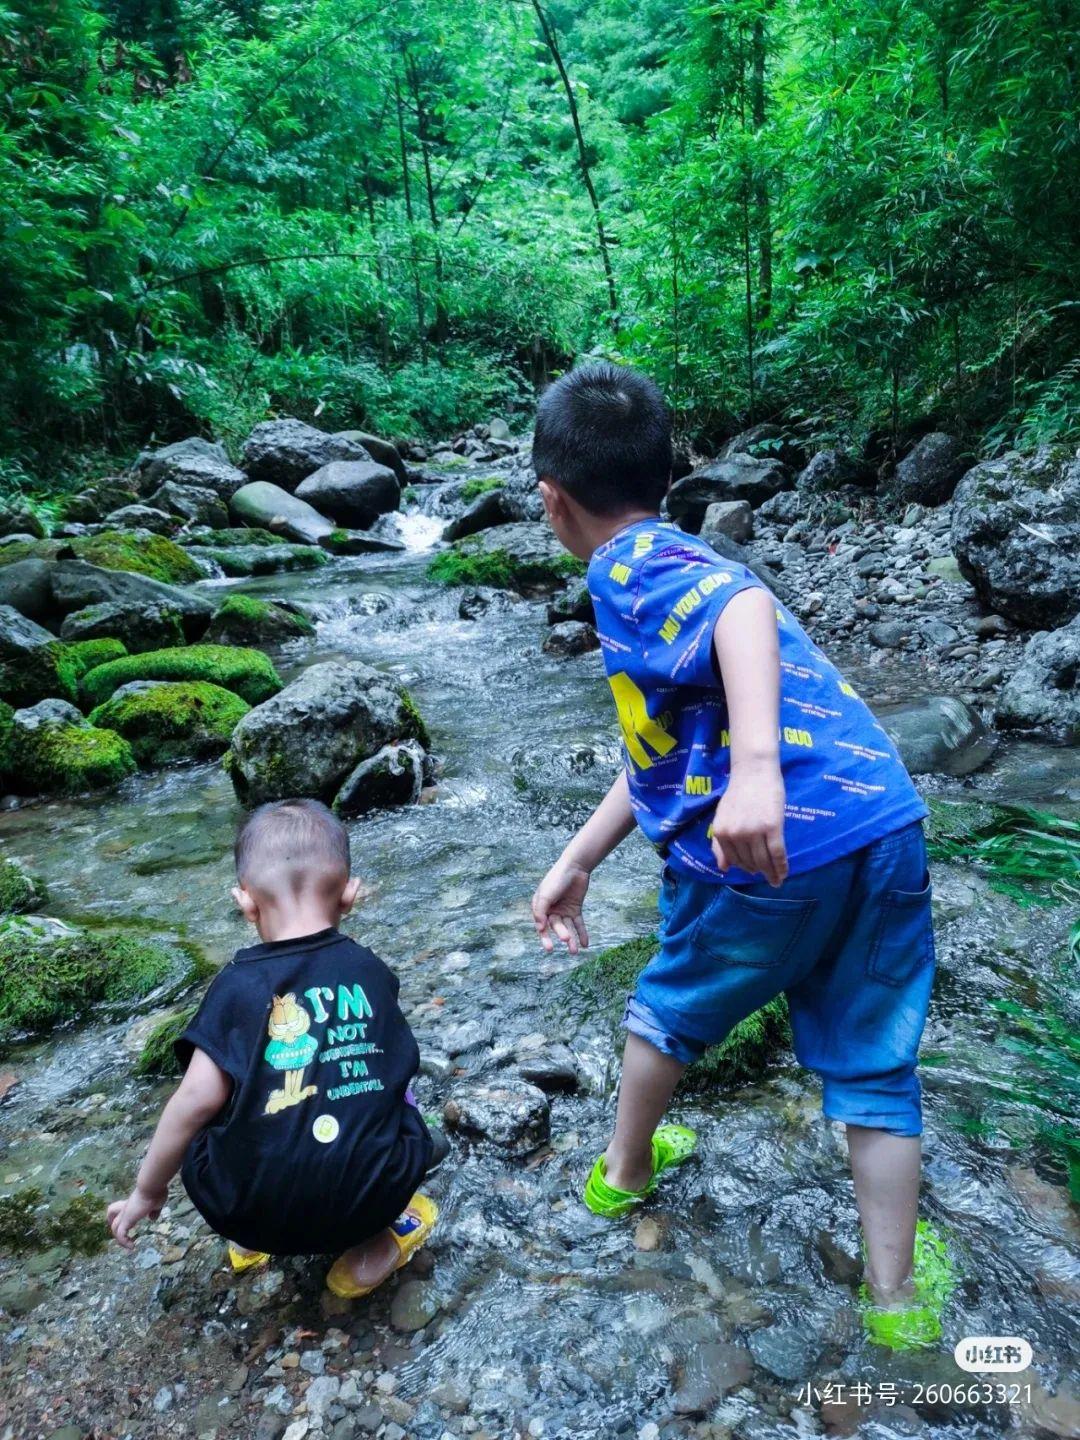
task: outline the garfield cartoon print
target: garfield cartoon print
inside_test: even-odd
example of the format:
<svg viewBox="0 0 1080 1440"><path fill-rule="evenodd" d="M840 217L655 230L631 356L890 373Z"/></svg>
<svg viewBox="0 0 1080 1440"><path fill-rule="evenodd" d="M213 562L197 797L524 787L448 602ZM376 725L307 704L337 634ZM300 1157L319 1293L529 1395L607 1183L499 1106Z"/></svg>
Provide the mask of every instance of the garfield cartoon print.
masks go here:
<svg viewBox="0 0 1080 1440"><path fill-rule="evenodd" d="M275 1070L284 1072L283 1088L271 1090L263 1112L269 1116L297 1104L318 1093L317 1085L302 1086L304 1071L317 1052L317 1040L308 1034L312 1020L306 1009L298 1002L294 993L290 992L282 996L273 996L268 1026L269 1041L263 1057Z"/></svg>

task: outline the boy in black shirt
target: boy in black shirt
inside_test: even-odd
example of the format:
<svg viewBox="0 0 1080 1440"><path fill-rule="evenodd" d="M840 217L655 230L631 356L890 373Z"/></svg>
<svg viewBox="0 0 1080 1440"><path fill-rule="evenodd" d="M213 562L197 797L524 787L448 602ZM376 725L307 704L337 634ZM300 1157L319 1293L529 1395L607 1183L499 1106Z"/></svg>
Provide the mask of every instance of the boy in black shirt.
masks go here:
<svg viewBox="0 0 1080 1440"><path fill-rule="evenodd" d="M414 1191L433 1161L433 1140L408 1090L419 1064L418 1045L397 1003L399 981L381 960L335 928L355 902L360 882L351 876L346 828L318 801L296 800L261 806L242 825L236 843L237 886L232 895L263 943L240 950L216 977L176 1047L185 1076L163 1113L130 1197L109 1206L108 1219L115 1240L130 1250L132 1227L159 1214L177 1170L195 1206L215 1231L229 1238L230 1263L242 1271L272 1255L344 1251L326 1278L332 1292L353 1299L370 1292L423 1245L438 1215L435 1204Z"/></svg>

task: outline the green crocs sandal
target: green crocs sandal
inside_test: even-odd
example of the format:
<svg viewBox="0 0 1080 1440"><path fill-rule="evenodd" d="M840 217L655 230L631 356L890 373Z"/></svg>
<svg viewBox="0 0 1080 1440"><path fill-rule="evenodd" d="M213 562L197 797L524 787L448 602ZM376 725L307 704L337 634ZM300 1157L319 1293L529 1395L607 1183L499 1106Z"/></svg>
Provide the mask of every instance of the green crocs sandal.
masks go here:
<svg viewBox="0 0 1080 1440"><path fill-rule="evenodd" d="M672 1124L659 1126L652 1138L652 1174L646 1186L638 1192L624 1191L608 1184L606 1180L606 1161L603 1155L597 1158L585 1186L583 1198L590 1211L605 1218L613 1219L622 1217L652 1194L666 1171L682 1163L695 1152L697 1141L696 1133L688 1127Z"/></svg>
<svg viewBox="0 0 1080 1440"><path fill-rule="evenodd" d="M942 1313L955 1287L955 1274L945 1241L927 1221L919 1221L916 1228L913 1270L914 1295L910 1304L895 1309L875 1305L865 1283L860 1292L864 1325L868 1337L873 1343L898 1351L926 1348L936 1344L942 1337Z"/></svg>

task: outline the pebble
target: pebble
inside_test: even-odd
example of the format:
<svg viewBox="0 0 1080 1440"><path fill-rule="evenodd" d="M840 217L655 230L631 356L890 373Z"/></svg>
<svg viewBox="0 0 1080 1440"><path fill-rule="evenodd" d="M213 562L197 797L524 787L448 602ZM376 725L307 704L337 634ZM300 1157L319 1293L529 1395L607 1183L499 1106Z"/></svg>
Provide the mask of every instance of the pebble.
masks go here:
<svg viewBox="0 0 1080 1440"><path fill-rule="evenodd" d="M655 1251L659 1246L661 1235L660 1227L657 1221L651 1217L645 1217L638 1222L634 1234L634 1244L636 1249L643 1252Z"/></svg>
<svg viewBox="0 0 1080 1440"><path fill-rule="evenodd" d="M299 1357L299 1367L309 1374L320 1377L325 1371L325 1357L321 1350L312 1350L303 1351Z"/></svg>
<svg viewBox="0 0 1080 1440"><path fill-rule="evenodd" d="M317 1420L321 1419L328 1406L339 1397L340 1381L336 1376L321 1375L313 1379L306 1392L304 1398L309 1414Z"/></svg>
<svg viewBox="0 0 1080 1440"><path fill-rule="evenodd" d="M308 1434L310 1427L309 1421L302 1417L290 1423L284 1432L282 1440L304 1440L304 1437Z"/></svg>
<svg viewBox="0 0 1080 1440"><path fill-rule="evenodd" d="M391 1303L390 1319L393 1328L408 1334L422 1329L439 1313L440 1305L431 1287L422 1280L409 1279L402 1284L395 1294Z"/></svg>

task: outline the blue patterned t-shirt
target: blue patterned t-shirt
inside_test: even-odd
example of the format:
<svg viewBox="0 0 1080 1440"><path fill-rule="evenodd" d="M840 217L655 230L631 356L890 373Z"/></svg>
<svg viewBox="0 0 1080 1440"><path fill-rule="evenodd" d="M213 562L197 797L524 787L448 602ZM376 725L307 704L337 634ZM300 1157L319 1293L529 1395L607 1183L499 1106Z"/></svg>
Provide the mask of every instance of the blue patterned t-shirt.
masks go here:
<svg viewBox="0 0 1080 1440"><path fill-rule="evenodd" d="M714 661L713 632L723 608L739 591L766 588L746 566L719 558L706 542L656 518L628 525L594 552L587 574L605 663L622 730L631 802L638 825L675 870L714 882L745 883L754 877L734 867L721 874L710 849L709 827L730 775L730 744L726 699ZM786 790L785 838L791 874L821 866L926 815L927 811L889 738L861 699L783 605L777 602L781 680L779 756Z"/></svg>

